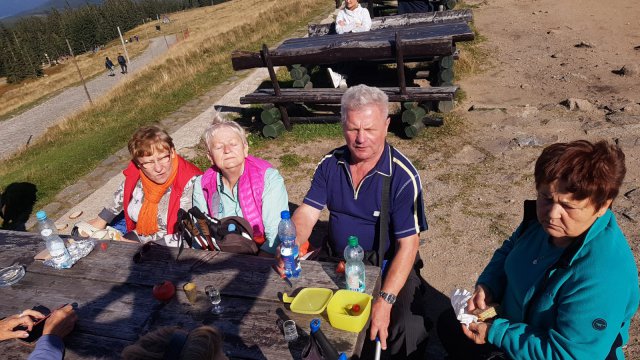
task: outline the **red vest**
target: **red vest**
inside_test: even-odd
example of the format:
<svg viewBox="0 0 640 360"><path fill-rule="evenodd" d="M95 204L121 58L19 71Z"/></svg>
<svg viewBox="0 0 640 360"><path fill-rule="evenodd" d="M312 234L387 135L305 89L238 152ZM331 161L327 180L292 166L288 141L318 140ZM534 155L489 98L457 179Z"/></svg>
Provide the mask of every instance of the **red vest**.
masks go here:
<svg viewBox="0 0 640 360"><path fill-rule="evenodd" d="M177 220L177 214L180 207L180 200L185 186L192 177L202 174L202 171L192 164L178 155L178 168L177 173L171 188L167 219L167 234L173 234L175 231L175 227ZM137 224L128 216L128 206L132 197L133 191L140 178L140 171L132 160L123 172L125 179L124 185L123 204L124 215L126 222L127 232L133 231Z"/></svg>

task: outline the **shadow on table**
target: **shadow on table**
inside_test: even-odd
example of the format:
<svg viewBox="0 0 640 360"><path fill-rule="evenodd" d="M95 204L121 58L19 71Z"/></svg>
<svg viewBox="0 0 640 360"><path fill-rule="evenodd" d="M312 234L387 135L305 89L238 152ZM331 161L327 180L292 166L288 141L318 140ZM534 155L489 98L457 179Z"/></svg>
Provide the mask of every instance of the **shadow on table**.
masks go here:
<svg viewBox="0 0 640 360"><path fill-rule="evenodd" d="M178 326L188 330L204 325L217 327L224 335L225 352L236 357L251 359L263 359L268 357L261 350L260 334L273 333L275 328L275 316L268 329L265 322L264 328L256 327L254 334L247 334L246 314L263 311L255 308L256 300L250 296L240 297L232 295L238 291L233 288L247 280L240 274L247 269L239 261L205 262L216 254L212 252L183 252L179 261L175 262L175 249L158 246L151 246L150 250L144 254L140 263L131 265L128 277L120 284L112 286L92 300L85 303L80 303L76 311L78 315L77 331L72 334L67 342L67 349L83 358L119 358L124 347L137 341L140 336L164 326ZM225 309L222 315L214 315L209 312L211 305L203 293L205 284L197 284L199 293L196 304L192 305L188 302L182 290L182 285L193 280L195 274L215 274L218 269L225 269L227 275L232 270L236 270L234 278L227 281L228 286L220 288ZM152 288L154 284L163 279L171 280L176 286L176 296L166 304L158 301L152 296ZM266 285L266 277L252 276L253 291L260 292ZM106 338L101 334L115 334L114 338ZM85 291L98 291L102 289L85 289ZM216 284L212 277L211 283Z"/></svg>

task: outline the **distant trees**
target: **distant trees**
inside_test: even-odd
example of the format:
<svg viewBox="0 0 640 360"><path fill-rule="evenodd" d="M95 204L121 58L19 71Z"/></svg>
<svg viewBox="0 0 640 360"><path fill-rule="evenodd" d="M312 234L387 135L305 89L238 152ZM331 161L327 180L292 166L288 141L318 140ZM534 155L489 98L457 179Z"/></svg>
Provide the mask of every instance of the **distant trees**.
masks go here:
<svg viewBox="0 0 640 360"><path fill-rule="evenodd" d="M219 0L105 0L101 5L90 4L76 9L68 8L61 10L52 9L46 16L33 16L20 19L9 28L0 23L0 77L7 77L9 83L16 83L28 77L43 76L42 64L48 61L47 56L51 61L70 54L64 39L68 39L75 54L91 51L98 46L106 43L118 37L117 26L124 32L142 24L142 19L151 18L155 19L157 14L162 14L194 7L206 6L223 2Z"/></svg>

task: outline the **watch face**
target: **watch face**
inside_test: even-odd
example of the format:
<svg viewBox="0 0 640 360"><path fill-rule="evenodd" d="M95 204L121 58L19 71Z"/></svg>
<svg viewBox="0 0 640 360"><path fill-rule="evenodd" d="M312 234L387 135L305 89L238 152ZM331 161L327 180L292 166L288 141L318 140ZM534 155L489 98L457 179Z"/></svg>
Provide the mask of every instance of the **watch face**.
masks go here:
<svg viewBox="0 0 640 360"><path fill-rule="evenodd" d="M381 293L379 294L382 299L391 304L394 304L396 300L396 296L395 295L383 292L379 292Z"/></svg>

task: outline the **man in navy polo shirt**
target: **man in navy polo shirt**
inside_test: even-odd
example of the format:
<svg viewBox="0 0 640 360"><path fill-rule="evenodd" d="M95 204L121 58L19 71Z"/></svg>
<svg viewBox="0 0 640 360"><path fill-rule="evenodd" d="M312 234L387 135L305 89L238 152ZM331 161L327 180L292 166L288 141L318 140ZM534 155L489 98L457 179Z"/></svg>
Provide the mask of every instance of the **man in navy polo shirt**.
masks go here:
<svg viewBox="0 0 640 360"><path fill-rule="evenodd" d="M329 245L334 254L342 254L350 235L355 235L365 251L378 249L374 245L378 229L377 223L381 207L383 177L391 177L389 211L389 232L386 255L387 264L380 292L376 297L372 308L370 332L371 341L379 336L383 350L389 348L384 353L394 359L409 358L422 358L428 337L423 310L422 296L424 292L419 273L422 263L418 256L419 234L427 229L423 205L421 181L416 169L406 157L386 143L387 130L390 120L388 116L388 97L380 89L359 85L347 90L343 96L341 105L342 123L346 145L333 150L322 159L315 172L311 186L301 206L295 211L293 218L297 231L297 241L301 244L306 242L324 207L330 211L330 225ZM372 342L366 342L363 352L363 359L369 348Z"/></svg>

